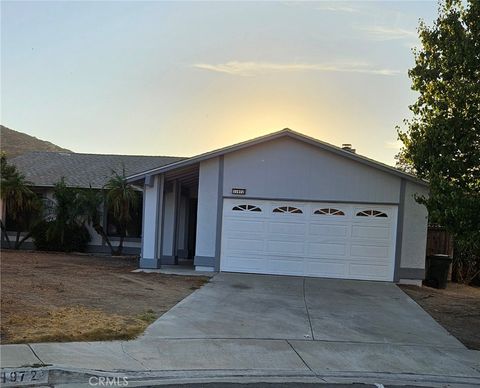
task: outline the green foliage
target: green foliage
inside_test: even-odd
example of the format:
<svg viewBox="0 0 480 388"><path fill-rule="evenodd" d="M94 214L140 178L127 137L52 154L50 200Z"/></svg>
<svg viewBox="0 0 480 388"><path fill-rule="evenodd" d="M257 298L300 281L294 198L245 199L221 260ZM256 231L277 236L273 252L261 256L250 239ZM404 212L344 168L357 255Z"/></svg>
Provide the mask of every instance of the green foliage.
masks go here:
<svg viewBox="0 0 480 388"><path fill-rule="evenodd" d="M132 219L132 214L134 214L138 206L138 199L137 192L132 185L127 182L125 171L123 168L121 175L114 171L111 177L105 186L107 206L112 212L114 218L114 222L120 235L120 241L116 250L111 252L118 255L122 254L124 237L126 237L127 229L128 225Z"/></svg>
<svg viewBox="0 0 480 388"><path fill-rule="evenodd" d="M73 188L66 185L63 179L55 185L53 194L54 200L52 204L51 215L49 219L44 221L32 230L32 234L36 248L40 250L61 251L85 251L87 245L91 238L86 225L88 220L84 210L84 196L81 189Z"/></svg>
<svg viewBox="0 0 480 388"><path fill-rule="evenodd" d="M36 249L49 251L76 252L81 252L85 251L91 238L87 228L81 224L72 224L68 225L63 229L59 228L59 224L54 220L47 221L45 220L38 224L37 224L32 233Z"/></svg>
<svg viewBox="0 0 480 388"><path fill-rule="evenodd" d="M138 315L137 318L149 324L153 323L157 318L157 315L154 310L150 309L148 309L143 313Z"/></svg>
<svg viewBox="0 0 480 388"><path fill-rule="evenodd" d="M104 200L104 194L102 190L98 190L90 188L88 189L82 190L81 194L78 199L78 205L84 218L86 222L92 225L101 225L103 218L103 213L100 209L102 208Z"/></svg>
<svg viewBox="0 0 480 388"><path fill-rule="evenodd" d="M456 251L455 258L455 266L456 270L454 274L457 282L470 284L480 273L480 259L479 255L480 249L480 240L476 240L472 241L464 239L457 239L455 246Z"/></svg>
<svg viewBox="0 0 480 388"><path fill-rule="evenodd" d="M80 200L80 205L82 209L82 213L84 214L86 222L91 225L94 229L104 240L109 247L113 255L118 251L112 246L110 239L103 226L104 213L100 210L104 207L103 206L105 199L105 194L103 190L96 190L91 188L83 191Z"/></svg>
<svg viewBox="0 0 480 388"><path fill-rule="evenodd" d="M456 243L457 260L465 261L465 254L480 267L480 251L477 243L480 239L480 21L480 1L469 0L464 8L460 0L448 0L440 4L438 17L432 28L421 22L418 30L422 48L414 50L415 66L408 72L412 82L412 89L419 93L418 99L410 108L414 119L405 121L408 127L405 132L399 131L399 137L403 143L403 147L398 157L400 162L407 166L420 177L430 181L430 194L428 198L422 197L417 199L428 207L431 221L441 224L454 236Z"/></svg>
<svg viewBox="0 0 480 388"><path fill-rule="evenodd" d="M127 233L128 226L136 212L139 199L137 190L130 184L127 181L124 168L122 174L112 171L112 176L105 185L103 190L96 190L91 188L83 191L81 198L81 203L82 211L87 221L104 240L111 250L112 255L121 255L123 250L123 243ZM104 215L102 210L104 203L113 216L113 222L120 236L118 247L113 246L108 235L103 226Z"/></svg>
<svg viewBox="0 0 480 388"><path fill-rule="evenodd" d="M2 150L0 157L0 163L1 173L2 179L6 179L18 173L15 166L8 163L6 156L6 155Z"/></svg>
<svg viewBox="0 0 480 388"><path fill-rule="evenodd" d="M135 210L138 205L138 198L134 189L127 181L124 169L121 175L113 171L113 175L105 185L107 204L112 211L121 234L125 234L127 225L132 219L132 210Z"/></svg>
<svg viewBox="0 0 480 388"><path fill-rule="evenodd" d="M5 204L5 208L9 217L13 220L16 228L16 236L14 248L19 249L25 240L30 237L30 231L33 227L40 219L41 215L42 203L35 193L29 187L29 183L21 173L17 170L15 166L8 164L5 155L2 153L0 162L1 166L1 180L0 195ZM6 227L3 219L0 224L3 233L8 246L11 247L11 243L7 234ZM25 232L22 238L21 232Z"/></svg>

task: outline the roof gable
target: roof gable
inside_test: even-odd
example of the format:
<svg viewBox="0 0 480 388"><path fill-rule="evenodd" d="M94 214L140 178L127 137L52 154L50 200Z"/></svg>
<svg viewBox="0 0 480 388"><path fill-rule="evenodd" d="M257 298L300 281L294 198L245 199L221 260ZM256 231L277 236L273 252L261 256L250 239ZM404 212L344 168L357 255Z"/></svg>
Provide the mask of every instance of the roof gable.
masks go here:
<svg viewBox="0 0 480 388"><path fill-rule="evenodd" d="M239 143L189 158L176 162L141 172L137 174L133 174L128 177L129 182L139 180L149 175L154 175L169 171L174 169L183 167L232 152L259 144L284 137L292 138L346 158L380 170L423 185L427 185L427 182L419 179L412 175L399 170L393 167L358 154L346 151L341 148L297 132L287 128L270 134L269 134Z"/></svg>

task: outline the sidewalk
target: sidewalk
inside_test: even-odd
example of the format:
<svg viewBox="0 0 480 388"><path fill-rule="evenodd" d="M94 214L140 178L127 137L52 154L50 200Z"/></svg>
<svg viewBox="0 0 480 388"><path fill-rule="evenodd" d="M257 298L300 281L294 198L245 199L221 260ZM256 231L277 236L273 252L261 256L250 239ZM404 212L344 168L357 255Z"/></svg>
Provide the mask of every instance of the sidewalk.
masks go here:
<svg viewBox="0 0 480 388"><path fill-rule="evenodd" d="M87 384L90 376L125 376L129 378L129 386L141 386L145 384L169 384L173 382L240 381L286 381L328 383L371 383L440 386L480 386L480 352L456 348L440 348L434 347L316 341L240 339L154 339L143 337L134 341L8 345L1 346L1 363L4 370L35 367L48 371L49 384Z"/></svg>

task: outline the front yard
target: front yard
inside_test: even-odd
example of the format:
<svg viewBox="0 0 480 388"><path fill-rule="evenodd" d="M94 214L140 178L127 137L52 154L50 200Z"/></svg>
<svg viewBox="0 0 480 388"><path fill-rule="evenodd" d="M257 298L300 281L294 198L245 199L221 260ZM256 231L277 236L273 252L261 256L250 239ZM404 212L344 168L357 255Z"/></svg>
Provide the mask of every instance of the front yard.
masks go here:
<svg viewBox="0 0 480 388"><path fill-rule="evenodd" d="M98 340L131 339L138 335L154 320L207 281L206 277L193 277L169 275L153 273L131 273L137 264L136 259L63 254L14 251L1 251L1 343L12 343L62 341L91 341Z"/></svg>
<svg viewBox="0 0 480 388"><path fill-rule="evenodd" d="M402 286L400 287L438 322L446 329L466 346L471 349L480 350L480 288L467 286L455 283L449 283L447 289L443 290L428 287Z"/></svg>
<svg viewBox="0 0 480 388"><path fill-rule="evenodd" d="M85 341L127 339L135 338L154 320L207 281L206 277L195 277L168 275L152 273L131 273L137 266L136 259L52 253L13 251L1 251L1 343L14 343L62 341ZM402 286L400 287L453 335L470 348L480 350L480 288L450 283L446 291L425 287Z"/></svg>

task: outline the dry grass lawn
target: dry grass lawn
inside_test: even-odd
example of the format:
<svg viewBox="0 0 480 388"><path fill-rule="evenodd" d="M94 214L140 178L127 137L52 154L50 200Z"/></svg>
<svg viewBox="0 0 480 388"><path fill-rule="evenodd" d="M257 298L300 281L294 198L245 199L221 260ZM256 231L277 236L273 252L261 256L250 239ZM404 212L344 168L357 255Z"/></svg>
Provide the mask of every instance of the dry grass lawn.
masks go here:
<svg viewBox="0 0 480 388"><path fill-rule="evenodd" d="M202 286L208 279L204 277L195 277L168 275L151 273L131 273L137 266L137 259L102 257L56 253L48 253L13 251L3 250L1 256L1 343L10 343L111 340L116 339L132 339L142 332L150 323L192 292Z"/></svg>
<svg viewBox="0 0 480 388"><path fill-rule="evenodd" d="M447 289L442 290L428 287L402 286L400 287L438 322L454 336L470 349L480 350L480 288L454 283L449 283Z"/></svg>

